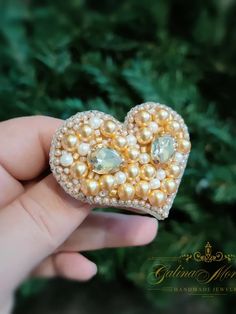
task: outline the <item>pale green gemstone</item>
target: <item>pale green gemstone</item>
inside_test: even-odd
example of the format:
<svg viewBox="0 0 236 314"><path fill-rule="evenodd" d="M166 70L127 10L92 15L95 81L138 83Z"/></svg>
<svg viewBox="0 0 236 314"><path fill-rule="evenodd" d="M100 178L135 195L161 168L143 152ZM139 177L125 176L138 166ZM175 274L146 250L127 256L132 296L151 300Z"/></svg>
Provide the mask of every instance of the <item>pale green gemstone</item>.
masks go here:
<svg viewBox="0 0 236 314"><path fill-rule="evenodd" d="M105 174L112 173L118 170L120 166L123 161L119 153L115 150L110 148L104 147L97 149L90 154L88 158L89 163L92 165L93 171L99 174Z"/></svg>
<svg viewBox="0 0 236 314"><path fill-rule="evenodd" d="M152 142L151 149L151 156L153 160L161 163L165 163L168 162L173 155L175 151L175 141L172 137L168 135L164 135L156 139Z"/></svg>

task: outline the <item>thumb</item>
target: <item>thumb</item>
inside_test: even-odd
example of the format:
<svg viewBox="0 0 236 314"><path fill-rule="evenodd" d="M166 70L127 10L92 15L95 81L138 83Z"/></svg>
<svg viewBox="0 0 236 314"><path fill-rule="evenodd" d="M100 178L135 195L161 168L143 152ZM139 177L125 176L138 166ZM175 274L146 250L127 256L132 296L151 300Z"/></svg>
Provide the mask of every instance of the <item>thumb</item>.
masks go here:
<svg viewBox="0 0 236 314"><path fill-rule="evenodd" d="M49 175L24 193L20 197L4 208L0 210L0 246L1 250L0 285L0 296L3 298L14 290L33 268L39 264L44 258L54 252L56 248L64 242L73 231L77 228L90 212L91 206L80 202L72 198L63 191L54 179L52 175Z"/></svg>

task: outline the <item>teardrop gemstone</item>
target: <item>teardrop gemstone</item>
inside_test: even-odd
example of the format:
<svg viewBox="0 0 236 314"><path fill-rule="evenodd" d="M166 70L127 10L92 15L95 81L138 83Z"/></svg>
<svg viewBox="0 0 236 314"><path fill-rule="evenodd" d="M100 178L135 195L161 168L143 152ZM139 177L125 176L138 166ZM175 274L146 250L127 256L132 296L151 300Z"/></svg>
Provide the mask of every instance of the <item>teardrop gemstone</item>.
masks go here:
<svg viewBox="0 0 236 314"><path fill-rule="evenodd" d="M120 155L116 150L107 147L103 147L97 149L90 154L88 158L88 161L92 167L92 170L96 173L101 174L105 174L112 173L118 170L120 166L123 161Z"/></svg>
<svg viewBox="0 0 236 314"><path fill-rule="evenodd" d="M153 160L157 162L164 163L168 162L173 155L175 151L175 142L174 138L168 135L165 135L155 139L152 143L151 148L151 156Z"/></svg>

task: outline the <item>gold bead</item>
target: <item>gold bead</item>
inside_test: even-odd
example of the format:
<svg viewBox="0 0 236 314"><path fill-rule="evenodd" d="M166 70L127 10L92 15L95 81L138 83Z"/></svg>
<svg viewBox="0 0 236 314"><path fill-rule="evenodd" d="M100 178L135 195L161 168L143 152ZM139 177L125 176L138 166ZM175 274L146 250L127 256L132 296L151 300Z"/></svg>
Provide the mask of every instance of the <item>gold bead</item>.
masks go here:
<svg viewBox="0 0 236 314"><path fill-rule="evenodd" d="M188 153L190 151L191 145L189 141L185 139L181 139L178 143L178 150L183 153Z"/></svg>
<svg viewBox="0 0 236 314"><path fill-rule="evenodd" d="M115 184L115 180L114 176L110 175L103 175L102 177L101 175L100 181L99 179L101 189L109 190L109 191L113 188Z"/></svg>
<svg viewBox="0 0 236 314"><path fill-rule="evenodd" d="M155 168L151 165L150 164L146 164L142 166L140 171L140 175L142 179L146 180L150 180L155 176L156 172Z"/></svg>
<svg viewBox="0 0 236 314"><path fill-rule="evenodd" d="M105 120L102 125L101 128L101 132L104 136L109 137L111 137L115 135L115 133L113 132L115 132L117 128L117 124L114 121L110 120Z"/></svg>
<svg viewBox="0 0 236 314"><path fill-rule="evenodd" d="M157 113L157 116L156 117L159 122L166 122L167 120L170 116L168 111L164 109L160 109Z"/></svg>
<svg viewBox="0 0 236 314"><path fill-rule="evenodd" d="M134 198L135 192L135 188L133 187L134 186L128 183L126 183L124 184L119 186L118 191L119 198L122 200L132 200Z"/></svg>
<svg viewBox="0 0 236 314"><path fill-rule="evenodd" d="M174 180L170 178L163 180L161 186L161 187L167 194L171 194L175 192L176 192L177 188L177 184L176 184L175 180Z"/></svg>
<svg viewBox="0 0 236 314"><path fill-rule="evenodd" d="M135 116L135 122L140 126L146 126L151 120L151 115L146 111L142 110L138 112L137 112Z"/></svg>
<svg viewBox="0 0 236 314"><path fill-rule="evenodd" d="M88 180L83 180L81 185L81 189L83 193L87 196L94 196L98 194L99 192L99 184L96 180L92 179L86 179Z"/></svg>
<svg viewBox="0 0 236 314"><path fill-rule="evenodd" d="M119 137L115 137L113 141L113 145L116 149L121 150L125 149L127 147L127 143L126 138L122 136L117 136Z"/></svg>
<svg viewBox="0 0 236 314"><path fill-rule="evenodd" d="M93 134L93 129L87 124L82 125L79 129L78 132L79 137L86 141L87 140L91 139L91 137L92 137L94 133Z"/></svg>
<svg viewBox="0 0 236 314"><path fill-rule="evenodd" d="M128 165L126 172L127 172L127 177L130 178L136 178L139 174L139 168L138 164L132 164Z"/></svg>
<svg viewBox="0 0 236 314"><path fill-rule="evenodd" d="M172 120L170 121L169 121L166 127L167 132L169 132L171 134L176 134L176 131L177 133L180 129L180 125L177 121L173 120Z"/></svg>
<svg viewBox="0 0 236 314"><path fill-rule="evenodd" d="M68 151L74 151L76 148L77 143L78 145L78 139L75 135L69 134L71 135L64 136L62 140L62 144L63 148L67 150Z"/></svg>
<svg viewBox="0 0 236 314"><path fill-rule="evenodd" d="M150 129L146 127L137 132L137 139L140 144L146 144L150 143L153 138L153 135Z"/></svg>
<svg viewBox="0 0 236 314"><path fill-rule="evenodd" d="M160 207L163 206L166 200L166 194L160 190L153 190L149 195L149 200L152 206L156 206Z"/></svg>
<svg viewBox="0 0 236 314"><path fill-rule="evenodd" d="M126 155L128 160L131 162L136 162L139 158L140 152L137 148L130 146L132 147L128 147L126 151Z"/></svg>
<svg viewBox="0 0 236 314"><path fill-rule="evenodd" d="M181 170L179 166L175 164L171 164L168 168L168 169L167 171L169 176L176 178L180 175L180 172Z"/></svg>
<svg viewBox="0 0 236 314"><path fill-rule="evenodd" d="M147 197L150 191L150 188L148 182L144 181L140 181L136 186L136 195L141 198L143 198Z"/></svg>
<svg viewBox="0 0 236 314"><path fill-rule="evenodd" d="M109 195L112 197L118 196L117 195L117 191L118 190L114 189L110 191Z"/></svg>
<svg viewBox="0 0 236 314"><path fill-rule="evenodd" d="M72 165L70 169L70 174L71 172L72 177L77 179L82 178L86 176L88 172L88 168L86 164L86 163L79 161L76 162Z"/></svg>

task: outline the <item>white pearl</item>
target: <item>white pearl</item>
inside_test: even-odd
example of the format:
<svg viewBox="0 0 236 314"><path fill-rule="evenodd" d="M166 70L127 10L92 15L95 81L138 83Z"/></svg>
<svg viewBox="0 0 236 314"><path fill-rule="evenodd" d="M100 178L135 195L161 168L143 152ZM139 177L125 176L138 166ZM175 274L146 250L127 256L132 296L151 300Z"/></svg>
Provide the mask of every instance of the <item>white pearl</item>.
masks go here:
<svg viewBox="0 0 236 314"><path fill-rule="evenodd" d="M145 164L149 162L150 158L148 154L146 153L141 153L139 157L139 160L141 164Z"/></svg>
<svg viewBox="0 0 236 314"><path fill-rule="evenodd" d="M115 181L116 179L117 184L121 184L125 183L126 179L126 174L124 172L120 171L118 172L114 175L115 177Z"/></svg>
<svg viewBox="0 0 236 314"><path fill-rule="evenodd" d="M149 129L153 132L151 133L156 133L158 130L158 124L155 122L150 122L149 126L148 124Z"/></svg>
<svg viewBox="0 0 236 314"><path fill-rule="evenodd" d="M79 154L82 156L86 156L90 150L90 145L87 143L81 143L79 144L77 149Z"/></svg>
<svg viewBox="0 0 236 314"><path fill-rule="evenodd" d="M166 175L165 171L162 169L158 169L157 172L157 177L160 181L161 180L165 179Z"/></svg>
<svg viewBox="0 0 236 314"><path fill-rule="evenodd" d="M100 118L96 117L91 117L89 120L89 125L94 129L98 129L100 126L102 122L102 120Z"/></svg>
<svg viewBox="0 0 236 314"><path fill-rule="evenodd" d="M137 141L136 137L133 135L131 134L126 137L127 143L131 146L136 145Z"/></svg>
<svg viewBox="0 0 236 314"><path fill-rule="evenodd" d="M181 163L183 160L183 154L182 154L178 152L176 152L174 156L174 160L179 163Z"/></svg>
<svg viewBox="0 0 236 314"><path fill-rule="evenodd" d="M152 179L149 183L151 189L158 189L160 186L160 180L158 179Z"/></svg>
<svg viewBox="0 0 236 314"><path fill-rule="evenodd" d="M60 164L65 167L69 166L73 163L73 159L72 154L65 152L64 152L60 158Z"/></svg>

